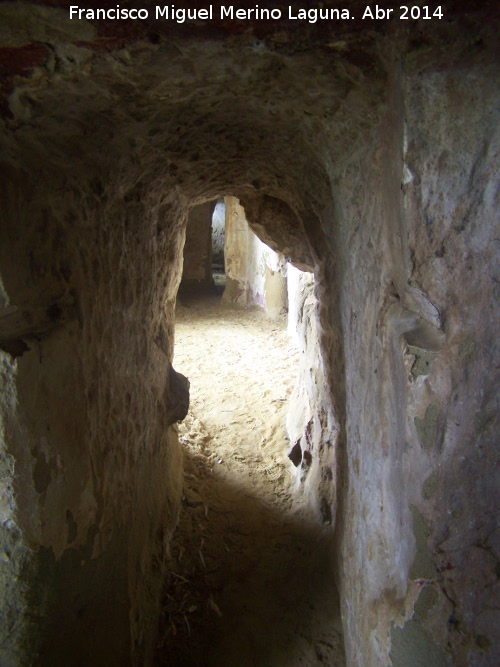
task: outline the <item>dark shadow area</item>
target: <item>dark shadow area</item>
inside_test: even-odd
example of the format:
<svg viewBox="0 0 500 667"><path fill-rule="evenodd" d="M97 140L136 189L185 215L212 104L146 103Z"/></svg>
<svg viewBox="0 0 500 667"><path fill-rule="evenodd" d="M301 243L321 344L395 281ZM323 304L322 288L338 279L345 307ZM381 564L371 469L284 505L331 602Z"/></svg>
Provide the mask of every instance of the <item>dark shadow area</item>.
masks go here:
<svg viewBox="0 0 500 667"><path fill-rule="evenodd" d="M218 298L222 297L224 287L220 291L214 283L209 283L201 281L187 281L180 284L177 296L177 302L185 305L194 303L213 297Z"/></svg>
<svg viewBox="0 0 500 667"><path fill-rule="evenodd" d="M264 500L252 496L220 478L216 461L210 461L201 442L185 449L185 487L180 525L171 545L170 573L165 587L157 665L230 667L273 666L324 663L330 665L345 665L338 596L330 566L331 541L322 530L300 519L286 518Z"/></svg>
<svg viewBox="0 0 500 667"><path fill-rule="evenodd" d="M222 296L224 292L226 285L226 275L224 269L218 267L214 267L213 270L214 292L219 295Z"/></svg>

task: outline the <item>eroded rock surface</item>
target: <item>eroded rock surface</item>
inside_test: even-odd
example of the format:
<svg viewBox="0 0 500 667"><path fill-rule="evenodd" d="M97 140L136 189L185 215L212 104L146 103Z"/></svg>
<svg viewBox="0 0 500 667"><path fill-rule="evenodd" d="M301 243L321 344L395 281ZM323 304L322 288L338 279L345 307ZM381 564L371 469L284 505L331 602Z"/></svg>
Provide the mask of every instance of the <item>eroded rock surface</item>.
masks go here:
<svg viewBox="0 0 500 667"><path fill-rule="evenodd" d="M302 453L299 493L304 492L335 533L348 665L407 665L409 654L427 660L429 645L437 663L498 665L498 457L495 438L498 416L498 231L499 83L498 18L492 5L451 2L445 21L366 26L360 20L303 27L265 24L193 26L68 22L64 8L3 2L1 24L0 289L2 532L2 663L12 664L102 664L152 661L168 542L177 522L181 493L181 457L173 424L186 409L185 383L172 372L174 305L180 279L186 218L190 208L229 194L239 199L255 232L300 269L315 273L314 288L304 286L295 310L302 322L298 334L304 354L304 391L298 399L311 413L296 434Z"/></svg>

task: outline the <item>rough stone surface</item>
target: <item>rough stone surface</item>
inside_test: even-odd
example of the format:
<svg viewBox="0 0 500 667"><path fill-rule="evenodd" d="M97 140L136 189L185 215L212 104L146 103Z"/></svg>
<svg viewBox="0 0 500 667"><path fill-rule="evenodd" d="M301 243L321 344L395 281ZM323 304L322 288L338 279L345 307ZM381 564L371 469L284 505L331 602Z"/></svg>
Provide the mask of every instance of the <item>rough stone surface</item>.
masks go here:
<svg viewBox="0 0 500 667"><path fill-rule="evenodd" d="M271 315L276 315L287 310L287 263L282 255L273 251L254 234L247 221L244 210L235 197L225 197L226 227L224 252L227 281L223 297L225 301L243 305L254 305L261 306Z"/></svg>
<svg viewBox="0 0 500 667"><path fill-rule="evenodd" d="M466 66L450 70L415 53L404 78L394 81L395 98L368 165L356 165L344 187L344 285L341 299L346 377L346 423L347 447L343 472L343 511L339 529L346 626L351 637L348 660L353 664L396 664L497 664L499 647L495 637L497 622L492 598L496 585L495 565L498 557L498 500L497 453L492 429L497 415L498 364L496 291L498 199L498 77L472 55ZM436 600L424 621L416 614L419 587L428 582L435 588ZM426 364L415 373L416 353L426 355ZM408 312L414 312L416 328L408 333ZM359 197L362 182L370 196ZM385 640L390 628L393 647ZM400 169L400 187L394 169Z"/></svg>
<svg viewBox="0 0 500 667"><path fill-rule="evenodd" d="M29 349L10 366L16 389L7 423L6 442L13 471L12 531L21 530L24 559L31 553L32 565L27 572L28 604L17 610L16 631L30 637L24 648L41 661L66 663L74 652L93 660L98 646L100 659L115 656L127 661L132 644L152 647L152 627L149 618L162 582L161 571L168 540L179 510L180 455L171 426L187 393L170 369L171 335L165 327L163 313L173 301L179 276L168 271L163 256L171 252L180 257L180 240L173 244L172 235L153 237L143 221L161 225L154 202L120 205L116 198L101 207L74 201L72 195L49 194L46 188L29 180L29 198L23 196L14 169L2 178L4 211L0 245L4 284L10 300L27 313L68 293L77 305L73 319L48 330L18 331Z"/></svg>
<svg viewBox="0 0 500 667"><path fill-rule="evenodd" d="M324 389L328 382L327 378L328 368L322 355L320 336L319 305L313 274L289 266L288 277L288 295L289 301L288 330L300 352L298 380L291 399L287 422L290 444L289 458L297 465L297 488L308 499L320 522L329 525L334 524L337 505L336 496L337 458L336 445L338 433L338 426L330 398Z"/></svg>
<svg viewBox="0 0 500 667"><path fill-rule="evenodd" d="M498 594L500 547L498 528L499 247L499 135L498 16L492 3L450 2L446 21L383 24L367 29L360 20L307 27L267 25L157 26L66 21L62 8L3 2L0 57L0 183L3 214L0 229L1 508L2 664L71 664L77 654L84 664L151 663L166 551L179 512L181 464L174 422L186 411L187 386L172 368L174 305L181 274L185 225L189 209L227 195L237 197L258 236L303 271L314 272L314 286L304 283L296 308L304 360L297 405L305 406L294 426L301 452L300 487L334 531L348 665L468 664L493 666L500 662Z"/></svg>

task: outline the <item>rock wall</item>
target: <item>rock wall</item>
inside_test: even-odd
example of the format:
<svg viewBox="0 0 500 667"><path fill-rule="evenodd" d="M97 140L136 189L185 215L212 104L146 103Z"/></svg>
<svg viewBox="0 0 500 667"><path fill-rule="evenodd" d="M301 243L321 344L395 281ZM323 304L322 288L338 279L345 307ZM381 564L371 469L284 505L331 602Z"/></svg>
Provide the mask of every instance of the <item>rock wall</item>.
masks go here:
<svg viewBox="0 0 500 667"><path fill-rule="evenodd" d="M500 156L500 83L495 65L485 66L479 58L448 72L429 67L422 70L419 58L408 66L405 87L404 221L407 230L410 267L407 290L420 297L422 292L433 307L427 318L436 324L441 323L447 341L435 359L409 345L406 350L409 367L406 412L407 455L403 461L408 489L414 478L414 487L408 499L412 514L416 553L409 573L411 581L420 580L414 616L398 631L393 630L393 662L402 664L402 646L427 640L429 631L441 650L450 650L457 664L496 664L500 659L498 640L500 614L494 601L499 592L500 535L497 522L499 477L496 426L498 421L499 345L498 283L500 263L499 232L500 176L497 169Z"/></svg>
<svg viewBox="0 0 500 667"><path fill-rule="evenodd" d="M444 54L434 63L420 47L410 51L403 67L395 66L388 82L388 108L365 154L347 162L341 174L331 173L333 205L322 216L326 253L318 250L314 286L306 274L291 273L291 318L301 353L301 377L292 398L288 427L291 440L290 457L297 467L298 490L308 498L324 523L334 522L348 665L470 664L495 665L499 661L498 616L494 600L498 597L498 486L495 426L498 414L497 276L498 266L498 203L499 79L483 52L477 57L461 44L452 65Z"/></svg>
<svg viewBox="0 0 500 667"><path fill-rule="evenodd" d="M108 181L98 197L92 195L93 184L81 181L78 193L53 173L50 188L11 169L2 176L3 220L0 233L0 264L5 292L0 331L2 345L10 354L2 352L3 496L2 548L9 577L2 578L5 605L2 611L2 664L73 664L75 657L88 664L128 663L133 653L139 662L151 660L155 631L150 617L157 615L168 538L177 520L181 487L181 455L173 424L187 408L187 385L171 368L172 331L166 318L173 305L181 270L182 227L167 224L164 205L149 200L145 192L117 195L122 183ZM163 258L171 256L170 268Z"/></svg>
<svg viewBox="0 0 500 667"><path fill-rule="evenodd" d="M331 514L332 508L335 504L331 497L325 499L320 490L321 476L320 465L327 463L321 435L332 432L324 429L318 409L324 385L318 323L319 302L314 292L314 274L302 271L290 265L288 269L288 332L299 351L299 374L290 402L287 420L287 430L290 441L289 457L296 467L297 491L308 499L320 520L326 523L331 523L333 518ZM332 472L327 476L328 482L332 481Z"/></svg>
<svg viewBox="0 0 500 667"><path fill-rule="evenodd" d="M493 599L498 593L498 552L496 451L494 426L498 413L497 310L498 234L498 174L495 166L499 148L499 82L492 69L469 59L457 70L430 63L416 52L401 73L393 78L393 96L385 122L367 159L350 166L336 195L342 220L342 282L341 311L345 357L346 452L342 472L342 514L337 533L341 542L339 561L349 664L451 664L492 665L498 663L498 616Z"/></svg>
<svg viewBox="0 0 500 667"><path fill-rule="evenodd" d="M202 26L70 22L63 8L5 2L1 9L0 102L2 221L0 227L1 471L2 664L70 664L151 663L164 557L179 508L181 464L174 426L187 407L187 384L171 367L175 298L180 279L186 220L189 210L226 194L239 200L250 226L268 246L315 279L302 284L296 308L302 357L301 381L294 404L300 417L289 426L299 462L299 490L314 506L319 521L332 526L349 665L498 664L498 462L495 445L498 410L498 167L499 79L498 17L490 4L450 2L445 21L372 24L369 31L359 20L318 26L261 24Z"/></svg>
<svg viewBox="0 0 500 667"><path fill-rule="evenodd" d="M225 197L226 223L225 245L224 249L226 276L226 287L223 297L224 301L247 305L258 305L264 308L270 314L277 314L286 310L287 306L287 283L286 279L287 263L282 255L275 252L259 239L249 226L245 216L245 212L236 197Z"/></svg>

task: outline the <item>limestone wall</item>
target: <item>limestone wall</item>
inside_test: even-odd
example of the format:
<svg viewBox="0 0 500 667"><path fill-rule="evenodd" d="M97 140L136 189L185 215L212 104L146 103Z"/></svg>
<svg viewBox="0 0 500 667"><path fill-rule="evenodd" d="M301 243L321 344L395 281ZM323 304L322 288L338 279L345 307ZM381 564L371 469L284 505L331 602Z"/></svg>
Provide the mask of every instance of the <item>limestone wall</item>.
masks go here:
<svg viewBox="0 0 500 667"><path fill-rule="evenodd" d="M498 311L495 307L498 263L498 173L494 166L499 151L498 80L491 69L471 64L461 72L417 68L393 80L393 99L372 153L362 165L352 165L336 196L341 203L344 260L341 314L344 333L347 449L342 472L342 517L339 525L341 585L349 664L407 665L418 659L434 665L459 664L496 664L499 650L495 639L498 617L491 599L497 585L498 535L495 519L495 423L498 407L495 388L498 384Z"/></svg>
<svg viewBox="0 0 500 667"><path fill-rule="evenodd" d="M349 665L408 665L410 660L434 664L498 665L498 494L496 434L498 415L498 215L499 85L498 16L489 4L452 2L445 21L371 24L282 27L251 23L244 33L220 23L218 32L203 24L193 32L171 25L70 22L63 9L8 2L1 7L0 165L2 209L0 229L0 408L2 664L69 664L75 654L88 663L151 663L165 551L179 510L181 463L174 425L187 408L187 384L171 367L175 305L188 210L226 194L239 200L250 226L267 245L315 279L301 284L294 307L302 356L301 379L294 401L298 418L289 428L300 454L299 486L330 533L337 564ZM254 250L228 262L229 299L269 306L267 285L282 274L282 262ZM234 214L233 236L248 250L248 231L237 232L242 216Z"/></svg>
<svg viewBox="0 0 500 667"><path fill-rule="evenodd" d="M226 223L225 245L224 249L226 277L227 282L223 298L227 301L240 304L251 305L258 305L264 308L270 313L278 313L287 309L287 288L286 276L287 264L283 256L275 252L260 240L254 233L247 222L244 209L235 197L225 197Z"/></svg>
<svg viewBox="0 0 500 667"><path fill-rule="evenodd" d="M415 556L408 576L418 584L414 616L398 631L392 631L394 664L403 664L402 649L408 641L422 645L430 634L442 651L451 650L456 663L494 664L500 660L500 648L497 643L500 614L493 600L498 593L498 565L500 554L500 534L498 530L498 452L497 448L499 360L498 330L500 325L498 284L500 262L499 231L500 83L495 67L472 61L457 71L419 71L419 61L407 73L405 85L405 113L403 210L408 239L410 266L407 289L427 311L427 319L443 329L447 340L437 356L424 354L409 341L406 351L407 382L405 431L407 444L403 464L410 508L415 539Z"/></svg>
<svg viewBox="0 0 500 667"><path fill-rule="evenodd" d="M3 218L0 233L0 267L8 306L2 312L1 343L17 356L2 353L3 499L2 547L11 578L3 576L2 664L72 664L75 655L88 664L129 663L133 654L140 663L151 659L155 630L150 617L157 615L168 537L176 522L181 489L181 459L174 423L187 403L187 388L170 366L172 338L167 319L180 277L182 232L166 220L163 206L149 201L145 192L132 203L116 196L117 183L106 183L114 204L88 200L87 182L74 194L53 174L51 188L19 176L12 169L2 177ZM151 237L151 225L164 231ZM163 258L172 257L169 269Z"/></svg>

